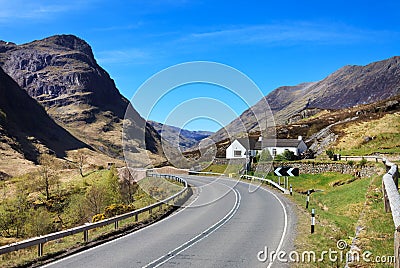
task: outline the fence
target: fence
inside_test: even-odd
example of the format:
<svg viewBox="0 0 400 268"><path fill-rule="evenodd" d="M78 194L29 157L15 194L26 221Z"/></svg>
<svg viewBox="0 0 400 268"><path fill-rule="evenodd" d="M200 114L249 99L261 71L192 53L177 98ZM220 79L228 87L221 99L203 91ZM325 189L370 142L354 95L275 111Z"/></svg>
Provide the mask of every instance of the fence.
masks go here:
<svg viewBox="0 0 400 268"><path fill-rule="evenodd" d="M101 227L112 224L114 224L116 229L118 228L118 222L122 220L134 217L137 222L139 214L146 212L150 212L151 213L154 208L160 207L164 204L171 202L174 204L179 199L186 193L188 189L188 185L186 181L178 176L170 175L148 173L148 176L153 177L163 177L169 179L174 180L182 184L184 187L181 191L163 200L143 208L120 215L92 223L57 232L42 236L32 238L11 244L0 247L0 255L3 254L34 246L38 246L38 255L41 256L43 255L43 245L47 242L59 239L79 233L83 233L83 238L85 242L88 242L88 232L89 230Z"/></svg>
<svg viewBox="0 0 400 268"><path fill-rule="evenodd" d="M394 249L395 263L393 267L400 268L400 264L399 260L400 254L400 195L398 189L398 185L399 171L397 165L396 165L385 159L382 159L388 172L383 176L382 183L382 187L384 203L385 211L387 212L391 212L395 228L394 239Z"/></svg>

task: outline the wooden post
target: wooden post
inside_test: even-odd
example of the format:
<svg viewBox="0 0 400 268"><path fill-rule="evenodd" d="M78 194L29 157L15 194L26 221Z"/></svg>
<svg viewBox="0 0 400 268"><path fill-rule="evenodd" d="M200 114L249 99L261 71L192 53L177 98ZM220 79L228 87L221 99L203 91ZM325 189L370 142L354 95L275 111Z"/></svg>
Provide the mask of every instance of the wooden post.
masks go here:
<svg viewBox="0 0 400 268"><path fill-rule="evenodd" d="M310 192L308 189L307 193L306 204L306 209L308 209L310 200Z"/></svg>
<svg viewBox="0 0 400 268"><path fill-rule="evenodd" d="M383 198L384 208L386 213L392 212L391 211L389 200L385 187L384 181L382 179L382 186Z"/></svg>
<svg viewBox="0 0 400 268"><path fill-rule="evenodd" d="M399 268L400 266L400 226L395 230L394 239L394 253L395 261L394 266L395 268Z"/></svg>

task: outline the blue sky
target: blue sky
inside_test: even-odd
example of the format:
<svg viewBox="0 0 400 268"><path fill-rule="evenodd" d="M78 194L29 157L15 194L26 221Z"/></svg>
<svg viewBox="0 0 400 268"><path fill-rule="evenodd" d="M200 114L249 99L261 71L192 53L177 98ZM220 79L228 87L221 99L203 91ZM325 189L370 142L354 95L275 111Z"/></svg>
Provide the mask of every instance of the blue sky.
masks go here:
<svg viewBox="0 0 400 268"><path fill-rule="evenodd" d="M190 61L210 61L223 63L239 70L255 82L264 94L280 86L320 80L344 65L352 64L363 65L400 54L400 1L270 1L202 1L198 0L112 1L93 0L45 1L0 0L0 39L20 44L56 34L74 34L86 40L92 47L99 64L108 71L124 96L130 100L137 90L149 77L170 66ZM242 112L256 101L244 101L220 88L209 85L189 85L164 96L151 113L150 119L164 122L175 106L200 97L220 100L235 112L218 115L219 125L213 120L193 120L184 127L191 129L215 130ZM169 118L169 123L180 122L180 115L175 113L176 120ZM204 107L193 105L193 109L201 111Z"/></svg>

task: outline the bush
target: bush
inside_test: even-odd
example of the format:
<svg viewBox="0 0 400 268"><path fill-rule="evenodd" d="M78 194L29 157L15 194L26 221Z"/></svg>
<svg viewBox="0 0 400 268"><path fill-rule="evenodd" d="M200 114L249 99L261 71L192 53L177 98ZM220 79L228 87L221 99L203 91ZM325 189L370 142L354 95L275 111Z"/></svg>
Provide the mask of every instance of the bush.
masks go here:
<svg viewBox="0 0 400 268"><path fill-rule="evenodd" d="M105 210L104 216L107 218L126 213L134 210L136 208L132 205L117 204L113 204L106 207Z"/></svg>
<svg viewBox="0 0 400 268"><path fill-rule="evenodd" d="M359 165L360 167L364 167L367 163L367 160L363 157L361 161L360 159Z"/></svg>
<svg viewBox="0 0 400 268"><path fill-rule="evenodd" d="M285 150L282 154L276 156L275 159L277 161L292 161L297 159L296 155L294 154L295 153L289 150Z"/></svg>
<svg viewBox="0 0 400 268"><path fill-rule="evenodd" d="M106 218L104 214L102 212L101 214L97 214L92 217L92 222L97 222L105 219Z"/></svg>
<svg viewBox="0 0 400 268"><path fill-rule="evenodd" d="M329 159L333 159L334 157L334 151L332 150L326 150L326 153L329 158Z"/></svg>
<svg viewBox="0 0 400 268"><path fill-rule="evenodd" d="M348 165L353 166L354 165L354 161L351 160L347 161L347 163Z"/></svg>

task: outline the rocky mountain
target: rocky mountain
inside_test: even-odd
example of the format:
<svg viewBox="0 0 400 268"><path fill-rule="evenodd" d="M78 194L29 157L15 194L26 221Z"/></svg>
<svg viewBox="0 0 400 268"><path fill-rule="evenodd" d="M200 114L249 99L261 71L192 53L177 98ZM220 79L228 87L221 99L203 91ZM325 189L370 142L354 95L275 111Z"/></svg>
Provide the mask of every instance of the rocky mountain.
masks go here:
<svg viewBox="0 0 400 268"><path fill-rule="evenodd" d="M37 40L30 43L19 45L2 41L0 43L0 65L8 75L12 77L27 93L45 107L46 111L52 118L75 136L96 149L114 157L122 157L122 147L121 136L125 112L130 103L126 98L121 95L107 72L97 64L91 48L84 40L72 35L57 35L41 40ZM130 137L135 143L138 159L142 159L140 154L150 152L156 155L162 155L160 144L160 136L131 106L130 128L135 129L134 133L141 133L145 136L146 144L137 137Z"/></svg>
<svg viewBox="0 0 400 268"><path fill-rule="evenodd" d="M27 160L35 162L40 153L46 153L55 154L60 157L64 157L66 151L88 147L86 144L77 139L64 129L57 124L48 115L43 107L33 99L10 77L0 68L0 159L2 159L0 166L3 171L8 173L8 169L22 168L18 165ZM10 173L16 173L12 169Z"/></svg>
<svg viewBox="0 0 400 268"><path fill-rule="evenodd" d="M184 129L179 128L174 126L167 125L157 122L153 121L149 121L150 125L154 127L154 128L160 135L164 139L172 145L173 147L180 148L181 151L188 149L196 144L203 139L208 137L213 134L213 132L205 131L192 131Z"/></svg>
<svg viewBox="0 0 400 268"><path fill-rule="evenodd" d="M236 130L245 127L247 133L260 131L260 126L265 129L266 123L265 109L267 101L271 109L276 125L283 125L288 123L292 123L316 114L322 109L339 109L351 107L362 104L366 104L386 99L400 94L400 57L396 56L382 61L372 63L365 66L346 66L333 73L321 81L277 88L256 104L244 112L227 126L209 137L219 142L220 141L228 138L227 133L231 135L241 135Z"/></svg>

